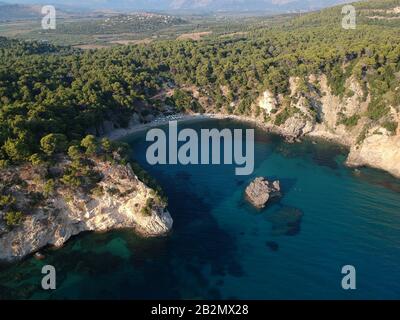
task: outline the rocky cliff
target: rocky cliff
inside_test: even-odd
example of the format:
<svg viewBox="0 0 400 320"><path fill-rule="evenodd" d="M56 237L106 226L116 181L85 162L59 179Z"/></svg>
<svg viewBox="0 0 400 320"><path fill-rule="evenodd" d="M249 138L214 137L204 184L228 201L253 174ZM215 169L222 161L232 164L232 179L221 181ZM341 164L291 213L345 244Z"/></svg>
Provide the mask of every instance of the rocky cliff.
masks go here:
<svg viewBox="0 0 400 320"><path fill-rule="evenodd" d="M105 231L122 228L131 228L141 235L148 237L164 235L171 230L173 222L164 202L158 197L154 191L139 180L129 165L117 165L96 160L94 170L102 177L95 188L90 192L78 189L74 190L60 186L50 197L37 197L43 193L43 185L40 181L41 172L37 168L27 165L2 172L2 181L3 189L7 190L8 198L12 197L15 201L16 210L24 212L23 219L16 225L6 225L4 217L7 213L4 209L0 210L0 260L11 261L22 258L48 245L58 247L62 246L71 237L85 231ZM52 168L54 172L61 168Z"/></svg>
<svg viewBox="0 0 400 320"><path fill-rule="evenodd" d="M349 156L347 160L347 164L352 167L368 166L387 171L396 177L400 177L400 136L391 136L387 134L372 134L365 139L361 145L352 147Z"/></svg>
<svg viewBox="0 0 400 320"><path fill-rule="evenodd" d="M384 170L395 176L400 177L400 150L399 111L398 106L389 106L388 113L378 120L372 120L368 115L368 107L371 101L370 94L366 97L358 81L352 77L347 80L345 85L350 94L344 97L338 97L334 95L328 85L326 77L320 76L310 80L320 86L320 98L313 101L317 101L314 108L319 119L308 135L321 137L331 139L346 145L350 148L350 152L347 163L350 167L367 166Z"/></svg>
<svg viewBox="0 0 400 320"><path fill-rule="evenodd" d="M386 171L400 178L400 106L392 105L386 105L385 112L380 115L379 119L372 119L369 108L372 98L367 87L363 87L359 81L353 76L348 78L344 84L345 92L339 96L334 94L325 75L311 75L303 79L291 77L289 81L289 89L287 94L274 95L272 91L266 89L244 114L237 109L241 101L236 101L231 105L231 109L224 111L202 104L207 113L211 114L216 113L231 117L232 113L238 118L254 121L263 127L286 136L289 141L296 141L300 138L306 136L317 137L332 140L349 147L350 153L347 162L348 166L368 166ZM228 96L229 92L225 90L223 95Z"/></svg>

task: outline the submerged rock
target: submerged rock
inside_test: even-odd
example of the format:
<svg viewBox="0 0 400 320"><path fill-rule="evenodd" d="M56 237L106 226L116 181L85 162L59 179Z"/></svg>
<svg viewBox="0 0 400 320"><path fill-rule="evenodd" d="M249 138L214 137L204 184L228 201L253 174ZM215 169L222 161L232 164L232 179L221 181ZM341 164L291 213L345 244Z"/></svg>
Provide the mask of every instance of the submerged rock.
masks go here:
<svg viewBox="0 0 400 320"><path fill-rule="evenodd" d="M261 209L265 207L268 201L272 199L281 197L281 193L280 182L278 181L271 182L266 179L262 177L258 177L247 187L245 193L248 200L257 208Z"/></svg>
<svg viewBox="0 0 400 320"><path fill-rule="evenodd" d="M292 236L297 235L300 231L301 221L303 216L303 212L299 209L290 207L285 207L270 215L268 219L272 224L272 235L283 235Z"/></svg>
<svg viewBox="0 0 400 320"><path fill-rule="evenodd" d="M268 241L267 240L266 245L271 251L275 252L279 250L279 246L278 243L277 243L273 241Z"/></svg>

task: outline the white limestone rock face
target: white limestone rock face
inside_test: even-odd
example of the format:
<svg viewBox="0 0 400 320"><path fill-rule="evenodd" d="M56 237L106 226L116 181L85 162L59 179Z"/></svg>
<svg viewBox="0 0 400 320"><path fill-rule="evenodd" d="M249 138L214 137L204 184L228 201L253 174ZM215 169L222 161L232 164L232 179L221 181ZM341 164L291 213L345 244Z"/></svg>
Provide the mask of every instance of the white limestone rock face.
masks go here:
<svg viewBox="0 0 400 320"><path fill-rule="evenodd" d="M310 82L317 84L320 89L319 94L310 86L310 91L307 95L309 101L317 102L317 107L313 106L321 120L317 123L310 122L304 97L299 97L295 106L305 117L296 114L290 118L279 128L281 133L289 138L305 136L321 137L336 141L350 147L350 152L346 164L353 167L366 166L384 170L400 178L400 124L399 107L390 106L390 111L386 118L399 124L397 132L390 132L381 126L385 119L381 119L380 123L373 124L366 115L371 98L370 94L364 97L363 89L358 80L353 76L346 80L347 95L342 98L334 95L330 87L326 75L309 77ZM348 118L358 114L359 118L355 126L347 127L339 121L344 117ZM297 79L291 77L290 81L292 94L297 92ZM361 143L358 139L365 134L365 138Z"/></svg>
<svg viewBox="0 0 400 320"><path fill-rule="evenodd" d="M290 139L291 138L297 138L305 135L309 133L313 130L314 126L314 124L306 118L300 114L295 114L295 115L289 118L284 124L281 128L281 131L283 135Z"/></svg>
<svg viewBox="0 0 400 320"><path fill-rule="evenodd" d="M360 146L353 146L347 160L347 165L354 167L367 166L387 171L396 177L400 177L400 136L389 136L380 134L376 134L366 138Z"/></svg>
<svg viewBox="0 0 400 320"><path fill-rule="evenodd" d="M156 197L154 191L141 182L133 172L130 166L112 165L105 163L97 163L97 170L103 174L103 178L99 185L104 189L104 193L96 196L76 192L66 201L66 195L61 191L55 196L48 200L45 205L28 215L21 225L10 230L3 229L0 233L0 261L12 261L20 259L48 245L60 247L73 236L85 231L96 231L101 232L129 227L139 234L146 237L153 237L165 235L172 229L173 221L163 202L151 201L151 205L148 204L148 199ZM145 214L142 210L145 206L149 207ZM4 214L0 210L0 216Z"/></svg>
<svg viewBox="0 0 400 320"><path fill-rule="evenodd" d="M344 96L337 96L330 86L327 76L322 74L310 74L304 83L299 77L289 77L290 93L275 95L267 90L261 93L259 97L254 102L251 116L234 116L234 118L257 123L261 127L284 136L290 142L297 142L303 137L310 137L327 139L346 146L351 150L347 163L352 166L369 166L382 169L398 177L400 170L400 162L398 140L400 136L400 105L389 106L390 112L378 121L373 121L368 116L368 108L372 99L369 86L365 87L354 75L346 79ZM383 127L388 121L398 123L397 132L389 132ZM286 111L290 111L290 116L284 122L275 120ZM222 113L223 117L231 118L233 116ZM237 103L231 103L231 107L236 107ZM366 141L360 142L364 137ZM354 120L349 122L350 117Z"/></svg>
<svg viewBox="0 0 400 320"><path fill-rule="evenodd" d="M259 103L260 108L264 110L268 116L269 115L270 115L272 110L274 110L277 106L277 102L274 96L270 91L266 90L261 97Z"/></svg>

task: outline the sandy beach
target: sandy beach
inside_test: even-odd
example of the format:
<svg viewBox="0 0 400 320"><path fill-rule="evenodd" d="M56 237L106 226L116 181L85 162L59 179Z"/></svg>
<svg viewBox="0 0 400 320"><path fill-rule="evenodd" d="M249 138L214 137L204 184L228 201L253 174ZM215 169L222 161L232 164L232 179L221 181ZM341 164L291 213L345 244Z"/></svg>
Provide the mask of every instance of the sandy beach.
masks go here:
<svg viewBox="0 0 400 320"><path fill-rule="evenodd" d="M116 129L104 136L112 140L116 140L121 139L127 136L153 128L159 127L167 124L171 121L178 121L179 123L186 122L194 122L207 120L214 119L230 119L238 121L251 123L258 127L269 131L273 129L266 124L261 124L260 122L253 118L242 116L233 115L217 114L174 114L176 115L163 116L157 118L151 122L143 124L139 124L126 128Z"/></svg>
<svg viewBox="0 0 400 320"><path fill-rule="evenodd" d="M112 140L117 140L129 135L143 131L153 128L161 126L166 125L171 121L185 122L190 121L195 121L211 119L210 115L204 115L196 114L192 115L184 114L175 114L177 115L163 116L157 118L151 122L143 124L138 124L127 128L123 128L115 130L104 136Z"/></svg>

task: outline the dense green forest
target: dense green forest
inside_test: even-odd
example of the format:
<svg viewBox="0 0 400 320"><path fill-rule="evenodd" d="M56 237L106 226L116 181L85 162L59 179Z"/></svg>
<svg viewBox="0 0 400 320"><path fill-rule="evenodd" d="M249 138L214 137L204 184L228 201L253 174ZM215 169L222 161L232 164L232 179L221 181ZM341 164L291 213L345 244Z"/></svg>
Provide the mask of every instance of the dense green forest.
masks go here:
<svg viewBox="0 0 400 320"><path fill-rule="evenodd" d="M299 76L307 85L307 74L327 74L331 89L338 96L346 95L345 80L354 75L373 98L368 109L368 115L372 121L379 121L385 117L389 105L400 106L399 74L400 68L400 35L392 20L380 20L380 24L367 17L371 8L392 8L399 1L382 1L357 5L361 13L356 30L344 30L341 26L341 7L334 8L306 15L265 28L255 28L247 33L234 37L216 37L200 41L160 41L150 45L122 46L109 49L84 51L37 42L24 42L0 37L0 157L2 165L30 161L46 155L42 139L50 134L56 134L61 147L56 150L65 153L68 146L84 138L90 128L98 126L105 120L113 119L119 126L126 126L129 115L150 104L150 99L168 82L177 87L194 86L211 99L216 111L244 114L248 113L254 100L267 88L277 95L289 93L289 76ZM199 103L185 91L177 90L168 102L179 109L201 111ZM237 102L235 109L230 105L233 101ZM302 90L307 91L308 86L303 84Z"/></svg>
<svg viewBox="0 0 400 320"><path fill-rule="evenodd" d="M112 117L124 124L127 114L132 114L136 104L146 96L157 91L161 80L155 77L156 71L144 66L132 57L119 57L106 51L84 52L37 43L27 43L1 38L0 43L0 119L1 124L0 139L1 149L0 156L2 160L21 161L28 160L31 155L40 152L40 140L49 133L63 134L68 141L81 140L88 128Z"/></svg>

